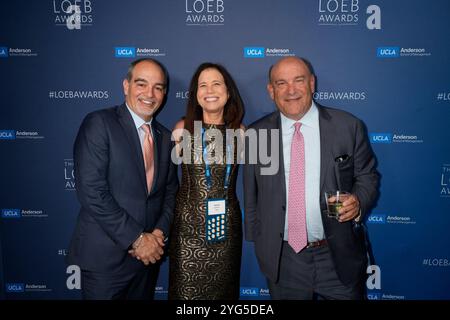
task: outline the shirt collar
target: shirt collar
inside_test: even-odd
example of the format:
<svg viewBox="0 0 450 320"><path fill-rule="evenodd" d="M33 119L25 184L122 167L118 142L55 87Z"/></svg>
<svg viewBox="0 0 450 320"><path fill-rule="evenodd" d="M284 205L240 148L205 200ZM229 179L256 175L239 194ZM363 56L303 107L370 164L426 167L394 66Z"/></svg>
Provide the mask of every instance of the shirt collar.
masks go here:
<svg viewBox="0 0 450 320"><path fill-rule="evenodd" d="M136 129L138 129L145 123L149 124L151 128L151 122L152 124L153 117L147 122L145 121L140 117L129 107L127 103L125 103L127 108L131 115L133 120L136 127Z"/></svg>
<svg viewBox="0 0 450 320"><path fill-rule="evenodd" d="M287 117L282 113L280 111L281 121L282 127L288 129L293 129L295 123L300 121L303 125L314 128L318 128L319 121L318 120L318 110L316 105L314 101L312 101L312 104L310 108L304 116L298 121L296 121Z"/></svg>

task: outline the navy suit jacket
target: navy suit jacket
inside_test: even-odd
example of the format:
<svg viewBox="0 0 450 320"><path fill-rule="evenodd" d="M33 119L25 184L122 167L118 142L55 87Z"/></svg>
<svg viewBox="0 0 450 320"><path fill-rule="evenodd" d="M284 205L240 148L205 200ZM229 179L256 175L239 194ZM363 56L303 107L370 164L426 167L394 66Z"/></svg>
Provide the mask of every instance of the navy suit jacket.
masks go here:
<svg viewBox="0 0 450 320"><path fill-rule="evenodd" d="M319 111L320 140L321 146L320 191L320 205L322 212L322 220L325 234L339 278L345 284L354 284L365 276L367 260L363 228L356 228L353 221L341 223L326 216L326 206L323 195L324 191L336 189L349 191L357 196L359 200L363 219L373 204L378 194L379 175L375 168L376 162L363 124L359 119L344 111L323 107L316 103ZM245 236L248 241L254 241L257 258L262 271L270 280L277 281L281 250L284 233L286 202L286 194L280 112L276 111L253 123L249 128L257 129L279 129L279 171L274 175L261 175L261 169L270 165L264 165L259 161L255 164L245 164L244 169L245 227ZM337 162L336 158L343 155L349 156L345 161ZM269 134L267 145L271 143Z"/></svg>
<svg viewBox="0 0 450 320"><path fill-rule="evenodd" d="M166 236L169 234L178 182L176 167L172 162L170 156L173 145L170 131L153 119L152 126L154 141L154 149L155 169L153 185L149 194L147 187L141 144L133 119L125 104L118 106L93 112L86 116L79 130L74 146L74 166L77 195L81 205L77 222L70 246L67 260L68 264L77 264L84 270L113 273L134 271L143 266L143 263L131 257L127 251L142 231L150 232L156 228L161 229Z"/></svg>

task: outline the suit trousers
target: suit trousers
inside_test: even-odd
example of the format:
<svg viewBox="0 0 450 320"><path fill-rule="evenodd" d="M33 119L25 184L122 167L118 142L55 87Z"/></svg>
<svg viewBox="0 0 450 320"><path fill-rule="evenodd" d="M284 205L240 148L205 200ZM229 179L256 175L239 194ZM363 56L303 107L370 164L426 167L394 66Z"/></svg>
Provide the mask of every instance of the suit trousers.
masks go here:
<svg viewBox="0 0 450 320"><path fill-rule="evenodd" d="M86 300L153 300L155 288L159 270L159 262L155 265L144 266L137 271L138 272L119 274L111 274L99 272L95 272L81 269L81 280L82 298Z"/></svg>
<svg viewBox="0 0 450 320"><path fill-rule="evenodd" d="M305 248L297 254L286 241L283 241L278 281L277 283L268 280L269 291L273 300L311 300L316 299L320 300L324 299L329 300L364 300L364 278L359 283L349 286L344 285L339 279L334 267L330 251L328 246Z"/></svg>

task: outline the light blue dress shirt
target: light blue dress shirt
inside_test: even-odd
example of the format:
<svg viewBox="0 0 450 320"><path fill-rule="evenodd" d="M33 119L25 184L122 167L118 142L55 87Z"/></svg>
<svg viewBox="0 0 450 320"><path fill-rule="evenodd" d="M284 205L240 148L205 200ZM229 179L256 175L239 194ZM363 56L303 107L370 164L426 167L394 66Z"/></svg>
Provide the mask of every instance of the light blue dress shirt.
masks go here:
<svg viewBox="0 0 450 320"><path fill-rule="evenodd" d="M126 104L127 108L129 111L131 115L133 120L140 139L141 147L142 149L145 133L145 131L141 127L144 123L149 124L149 125L151 129L150 131L153 137L152 127L151 122L152 124L153 116L148 123L145 121L139 116Z"/></svg>

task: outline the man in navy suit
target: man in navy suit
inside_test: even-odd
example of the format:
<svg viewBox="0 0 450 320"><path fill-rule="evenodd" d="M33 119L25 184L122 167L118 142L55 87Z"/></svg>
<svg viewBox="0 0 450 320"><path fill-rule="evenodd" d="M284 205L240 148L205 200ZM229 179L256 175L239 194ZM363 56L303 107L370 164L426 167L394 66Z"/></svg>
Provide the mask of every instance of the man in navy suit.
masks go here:
<svg viewBox="0 0 450 320"><path fill-rule="evenodd" d="M165 241L169 232L173 215L175 196L178 186L176 167L171 160L171 132L164 127L152 117L162 104L166 93L167 73L160 63L152 59L140 59L130 64L127 77L123 82L125 101L122 105L93 112L86 116L79 130L74 147L74 166L77 194L81 207L69 250L68 263L78 265L81 270L81 284L83 299L152 299L159 269L159 262L164 253ZM150 139L150 149L145 147L145 139ZM151 175L147 179L148 168L151 168Z"/></svg>
<svg viewBox="0 0 450 320"><path fill-rule="evenodd" d="M312 100L315 84L315 79L312 67L304 58L288 57L280 60L270 69L268 91L277 106L278 110L253 123L249 128L255 130L267 129L279 132L278 141L272 141L269 134L266 144L259 148L270 146L275 142L278 147L277 158L279 169L275 174L263 174L268 166L261 161L244 166L245 223L246 239L255 243L256 255L261 269L267 279L272 299L312 299L316 297L327 299L364 299L367 260L364 233L360 224L377 198L379 176L375 166L376 162L364 126L360 120L346 112L321 106ZM351 196L343 203L338 220L327 217L324 191L341 190L350 192ZM299 232L290 232L289 219L296 220L300 212L304 213L304 224L298 227ZM292 247L290 241L299 238L301 232L303 239L300 245ZM297 203L301 193L304 201L304 206L292 206L292 202ZM294 170L304 173L304 180L298 178L299 174L293 174ZM298 185L298 181L304 181L302 189ZM292 154L290 149L303 151ZM296 143L293 149L294 133ZM303 162L302 168L298 162Z"/></svg>

